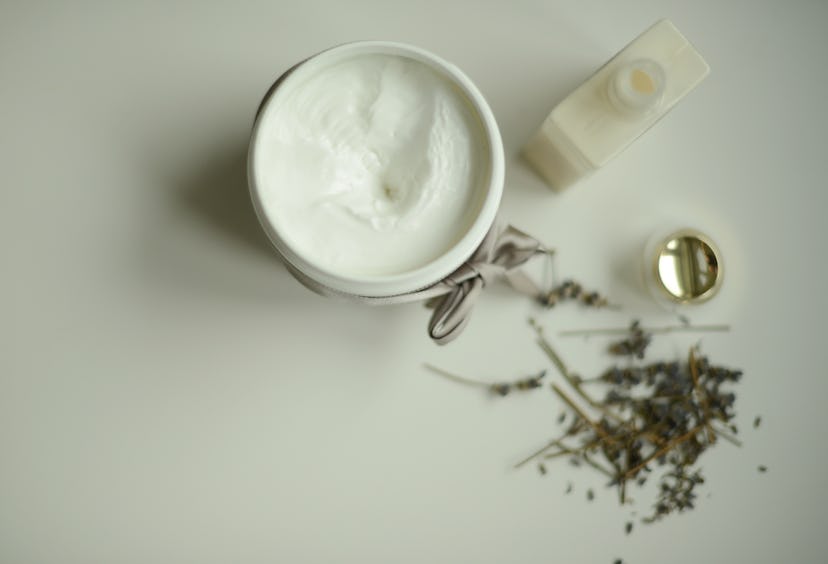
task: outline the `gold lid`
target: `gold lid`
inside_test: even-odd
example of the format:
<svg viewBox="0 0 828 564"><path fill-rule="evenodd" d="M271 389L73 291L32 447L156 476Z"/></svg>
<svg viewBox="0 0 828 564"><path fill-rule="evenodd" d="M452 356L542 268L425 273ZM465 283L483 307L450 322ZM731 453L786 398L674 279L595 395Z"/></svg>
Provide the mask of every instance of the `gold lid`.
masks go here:
<svg viewBox="0 0 828 564"><path fill-rule="evenodd" d="M699 303L710 299L720 288L723 277L721 255L717 247L706 235L691 229L683 229L666 237L656 249L654 260L654 272L658 285L666 296L674 302L683 303Z"/></svg>

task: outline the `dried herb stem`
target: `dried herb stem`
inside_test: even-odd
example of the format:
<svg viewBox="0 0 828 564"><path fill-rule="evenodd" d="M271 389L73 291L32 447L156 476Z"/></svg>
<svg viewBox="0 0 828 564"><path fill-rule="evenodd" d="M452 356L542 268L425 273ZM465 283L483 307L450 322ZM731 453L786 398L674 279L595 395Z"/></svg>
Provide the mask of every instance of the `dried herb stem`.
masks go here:
<svg viewBox="0 0 828 564"><path fill-rule="evenodd" d="M536 452L526 459L515 465L515 468L522 466L543 453L552 446L557 446L560 450L556 452L543 455L545 459L557 458L563 456L576 456L595 469L610 478L614 477L613 473L595 461L582 449L576 450L565 446L558 441L555 441L555 445L550 444Z"/></svg>
<svg viewBox="0 0 828 564"><path fill-rule="evenodd" d="M547 459L557 458L561 456L568 455L574 455L578 452L570 449L564 449L558 451L554 453L549 453L544 455L544 458Z"/></svg>
<svg viewBox="0 0 828 564"><path fill-rule="evenodd" d="M710 420L709 411L707 403L707 395L701 387L699 383L698 368L696 361L696 347L691 347L688 356L688 365L695 392L704 415L705 427L709 444L713 444L716 438Z"/></svg>
<svg viewBox="0 0 828 564"><path fill-rule="evenodd" d="M617 475L620 476L619 491L619 501L622 506L626 502L626 488L627 480L624 471L623 473L619 467ZM629 469L630 465L630 446L631 445L627 444L625 449L624 458L624 467Z"/></svg>
<svg viewBox="0 0 828 564"><path fill-rule="evenodd" d="M737 438L725 430L718 426L713 426L715 433L720 436L724 439L738 447L742 447L742 442Z"/></svg>
<svg viewBox="0 0 828 564"><path fill-rule="evenodd" d="M647 457L641 462L625 472L625 473L622 477L622 481L633 477L643 468L656 459L665 454L680 444L696 435L700 431L704 429L704 425L700 424L693 428L688 432L669 441L662 447Z"/></svg>
<svg viewBox="0 0 828 564"><path fill-rule="evenodd" d="M560 387L553 383L551 386L554 392L566 403L572 408L575 413L595 431L598 436L607 441L615 443L613 438L607 434L605 430L599 425L594 422Z"/></svg>
<svg viewBox="0 0 828 564"><path fill-rule="evenodd" d="M586 463L595 469L604 474L611 479L614 478L614 474L596 462L585 452L580 455Z"/></svg>
<svg viewBox="0 0 828 564"><path fill-rule="evenodd" d="M605 415L619 422L622 421L622 418L591 398L581 387L581 377L570 372L566 365L556 351L545 337L543 330L534 320L529 320L536 333L537 337L537 343L567 382L580 397L592 407L598 410Z"/></svg>
<svg viewBox="0 0 828 564"><path fill-rule="evenodd" d="M708 325L694 325L666 326L650 328L644 328L645 331L652 334L663 334L675 332L726 332L730 331L730 326L725 324L710 324ZM629 333L629 328L599 328L597 329L569 330L559 332L558 336L579 336L602 335L612 336Z"/></svg>
<svg viewBox="0 0 828 564"><path fill-rule="evenodd" d="M619 486L619 503L623 506L626 502L626 489L627 479L621 478Z"/></svg>
<svg viewBox="0 0 828 564"><path fill-rule="evenodd" d="M557 446L562 449L570 450L560 443L560 439L556 439L551 441L514 465L515 469L519 468L528 463L539 456L543 454L549 449L555 446Z"/></svg>
<svg viewBox="0 0 828 564"><path fill-rule="evenodd" d="M640 437L646 439L650 442L656 445L661 446L666 442L664 438L651 431L640 431Z"/></svg>
<svg viewBox="0 0 828 564"><path fill-rule="evenodd" d="M478 387L488 388L492 385L484 382L467 378L447 371L427 363L424 363L424 367L429 370L451 380L461 384Z"/></svg>

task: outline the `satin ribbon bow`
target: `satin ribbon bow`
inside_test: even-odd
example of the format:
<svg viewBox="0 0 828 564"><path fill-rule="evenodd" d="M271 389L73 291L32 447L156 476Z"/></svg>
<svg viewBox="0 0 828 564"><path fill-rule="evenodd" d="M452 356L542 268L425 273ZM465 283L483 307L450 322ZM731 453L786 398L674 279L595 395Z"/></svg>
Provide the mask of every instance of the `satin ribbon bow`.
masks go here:
<svg viewBox="0 0 828 564"><path fill-rule="evenodd" d="M511 226L502 227L495 224L470 258L449 276L430 286L410 293L381 297L361 296L345 293L328 287L306 276L287 261L284 262L289 271L304 285L318 294L339 297L362 303L378 305L426 301L426 305L434 309L428 328L429 336L438 344L446 344L458 336L468 322L474 304L487 284L497 279L504 279L517 291L535 298L540 297L540 290L519 268L535 255L552 253L534 238Z"/></svg>
<svg viewBox="0 0 828 564"><path fill-rule="evenodd" d="M438 344L445 344L456 338L468 323L474 304L487 284L497 279L504 279L517 291L535 297L540 295L540 289L518 268L536 255L551 253L535 239L510 225L502 230L495 226L490 231L470 259L454 272L432 288L442 287L446 294L430 299L427 305L435 308L428 327L429 336Z"/></svg>

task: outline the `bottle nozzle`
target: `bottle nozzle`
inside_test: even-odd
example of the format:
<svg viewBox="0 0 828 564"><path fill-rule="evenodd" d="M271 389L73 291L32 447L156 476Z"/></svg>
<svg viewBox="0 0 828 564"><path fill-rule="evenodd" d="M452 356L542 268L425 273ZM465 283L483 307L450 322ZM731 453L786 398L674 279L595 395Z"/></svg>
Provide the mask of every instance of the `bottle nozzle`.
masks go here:
<svg viewBox="0 0 828 564"><path fill-rule="evenodd" d="M609 97L612 104L619 110L629 114L645 114L657 108L660 104L664 93L666 78L663 67L652 59L640 59L621 66L610 79L609 88Z"/></svg>

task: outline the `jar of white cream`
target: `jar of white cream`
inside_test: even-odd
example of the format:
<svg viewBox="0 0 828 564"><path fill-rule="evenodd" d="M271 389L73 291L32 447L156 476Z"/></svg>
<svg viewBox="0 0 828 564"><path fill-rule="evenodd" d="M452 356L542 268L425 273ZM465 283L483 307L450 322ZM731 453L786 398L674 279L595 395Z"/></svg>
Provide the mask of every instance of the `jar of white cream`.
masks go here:
<svg viewBox="0 0 828 564"><path fill-rule="evenodd" d="M502 194L504 178L504 158L501 138L492 112L477 88L459 69L427 51L400 43L365 41L338 46L307 59L283 75L269 91L256 118L249 150L248 175L253 204L263 228L292 271L309 286L347 295L374 298L402 295L433 285L455 271L471 257L493 225Z"/></svg>

